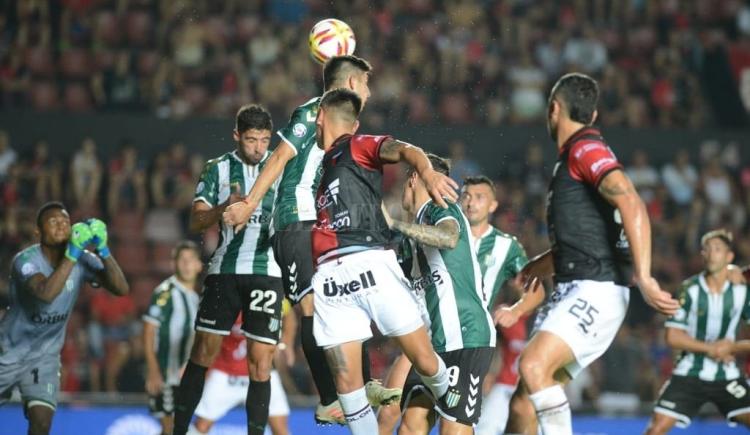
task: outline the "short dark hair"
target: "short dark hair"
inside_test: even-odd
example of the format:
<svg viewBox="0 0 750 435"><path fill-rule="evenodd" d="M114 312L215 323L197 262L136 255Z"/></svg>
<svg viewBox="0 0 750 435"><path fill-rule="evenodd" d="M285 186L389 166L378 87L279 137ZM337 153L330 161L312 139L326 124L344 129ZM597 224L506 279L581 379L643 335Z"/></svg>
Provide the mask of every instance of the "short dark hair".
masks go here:
<svg viewBox="0 0 750 435"><path fill-rule="evenodd" d="M484 175L479 175L477 176L468 176L464 178L463 182L464 186L468 186L475 185L485 184L489 186L494 194L496 191L496 187L494 182L488 177Z"/></svg>
<svg viewBox="0 0 750 435"><path fill-rule="evenodd" d="M346 88L338 88L326 92L323 96L320 103L320 107L326 110L333 109L348 117L351 117L352 121L356 120L360 113L362 106L362 101L356 93Z"/></svg>
<svg viewBox="0 0 750 435"><path fill-rule="evenodd" d="M729 231L725 229L718 229L705 233L701 238L701 246L703 247L709 240L714 239L719 239L725 243L730 250L734 249L733 248L733 234Z"/></svg>
<svg viewBox="0 0 750 435"><path fill-rule="evenodd" d="M331 90L334 85L345 79L347 74L351 73L352 69L360 70L358 71L366 73L372 71L372 66L365 60L359 57L352 55L333 56L324 64L323 74L324 90L326 91Z"/></svg>
<svg viewBox="0 0 750 435"><path fill-rule="evenodd" d="M41 206L37 211L36 220L37 228L41 229L43 224L42 219L43 215L48 211L54 209L59 209L65 211L67 211L63 203L59 201L49 201Z"/></svg>
<svg viewBox="0 0 750 435"><path fill-rule="evenodd" d="M570 73L562 76L556 83L552 89L550 96L549 103L551 104L553 99L558 98L566 108L571 120L587 125L592 124L598 101L599 95L599 88L597 82L589 76L581 73Z"/></svg>
<svg viewBox="0 0 750 435"><path fill-rule="evenodd" d="M241 107L237 113L236 118L236 131L241 134L250 129L273 131L273 122L270 114L263 106L256 104L249 104Z"/></svg>
<svg viewBox="0 0 750 435"><path fill-rule="evenodd" d="M444 158L432 153L425 153L432 166L433 170L434 170L446 176L450 176L451 160L447 158ZM408 176L413 175L416 171L415 167L410 167L407 171Z"/></svg>
<svg viewBox="0 0 750 435"><path fill-rule="evenodd" d="M200 248L196 242L189 240L185 240L178 242L175 246L172 251L172 259L176 260L184 250L190 250L195 252L199 259L201 258L201 252Z"/></svg>

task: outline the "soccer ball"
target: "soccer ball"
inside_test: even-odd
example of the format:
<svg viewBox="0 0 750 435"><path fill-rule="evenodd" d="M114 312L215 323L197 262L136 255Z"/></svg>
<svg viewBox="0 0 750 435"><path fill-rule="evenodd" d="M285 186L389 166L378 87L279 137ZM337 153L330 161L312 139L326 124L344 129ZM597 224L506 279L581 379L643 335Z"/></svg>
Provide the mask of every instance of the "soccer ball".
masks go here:
<svg viewBox="0 0 750 435"><path fill-rule="evenodd" d="M354 34L349 25L342 21L337 19L330 18L320 21L314 25L309 35L309 42L311 54L316 61L321 64L325 63L329 58L340 55L350 55L354 53L356 42Z"/></svg>

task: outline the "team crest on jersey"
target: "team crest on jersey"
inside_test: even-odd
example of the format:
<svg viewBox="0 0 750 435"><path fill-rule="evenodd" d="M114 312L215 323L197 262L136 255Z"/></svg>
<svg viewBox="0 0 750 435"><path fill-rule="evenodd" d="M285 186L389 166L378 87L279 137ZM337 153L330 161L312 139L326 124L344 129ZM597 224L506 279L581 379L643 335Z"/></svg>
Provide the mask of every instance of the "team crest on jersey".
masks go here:
<svg viewBox="0 0 750 435"><path fill-rule="evenodd" d="M276 318L271 318L273 319L270 319L268 327L270 332L275 332L279 330L281 323L280 319Z"/></svg>
<svg viewBox="0 0 750 435"><path fill-rule="evenodd" d="M294 136L299 138L304 137L307 133L307 127L302 123L298 123L293 126L292 131L292 132Z"/></svg>
<svg viewBox="0 0 750 435"><path fill-rule="evenodd" d="M454 388L450 388L446 394L445 403L448 408L453 408L458 405L460 400L461 396L460 392Z"/></svg>
<svg viewBox="0 0 750 435"><path fill-rule="evenodd" d="M24 263L21 269L22 274L26 277L27 277L34 274L38 272L38 270L36 266L32 263Z"/></svg>

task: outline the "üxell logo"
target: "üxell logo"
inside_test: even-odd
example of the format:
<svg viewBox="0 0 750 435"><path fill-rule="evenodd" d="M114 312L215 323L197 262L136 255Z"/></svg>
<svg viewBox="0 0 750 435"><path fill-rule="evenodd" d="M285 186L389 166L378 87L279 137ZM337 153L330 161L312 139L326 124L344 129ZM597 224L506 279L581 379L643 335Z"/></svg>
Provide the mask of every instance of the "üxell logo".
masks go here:
<svg viewBox="0 0 750 435"><path fill-rule="evenodd" d="M334 278L327 278L324 283L323 290L325 296L329 297L350 295L359 291L367 289L376 285L372 271L368 271L359 275L359 279L348 282L341 285L335 282Z"/></svg>

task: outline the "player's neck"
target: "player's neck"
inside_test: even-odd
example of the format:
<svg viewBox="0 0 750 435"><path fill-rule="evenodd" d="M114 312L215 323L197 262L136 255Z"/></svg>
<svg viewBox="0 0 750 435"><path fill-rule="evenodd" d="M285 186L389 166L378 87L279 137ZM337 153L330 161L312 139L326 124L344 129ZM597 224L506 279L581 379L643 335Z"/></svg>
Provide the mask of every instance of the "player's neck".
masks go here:
<svg viewBox="0 0 750 435"><path fill-rule="evenodd" d="M586 125L581 123L576 122L569 120L563 120L558 124L557 137L557 146L560 150L572 136L582 128L586 127Z"/></svg>
<svg viewBox="0 0 750 435"><path fill-rule="evenodd" d="M178 275L175 275L175 279L184 287L191 290L195 290L196 286L196 280L185 280L181 279Z"/></svg>
<svg viewBox="0 0 750 435"><path fill-rule="evenodd" d="M50 245L40 244L42 252L46 259L48 260L49 264L56 268L63 259L65 251L65 244L56 246L54 245Z"/></svg>
<svg viewBox="0 0 750 435"><path fill-rule="evenodd" d="M490 227L489 221L485 220L475 225L471 225L470 229L472 234L475 239L479 239L480 238L487 232Z"/></svg>
<svg viewBox="0 0 750 435"><path fill-rule="evenodd" d="M723 290L724 286L728 279L728 273L729 273L727 268L724 268L719 271L712 273L708 271L704 271L704 276L708 289L712 293L719 293Z"/></svg>

